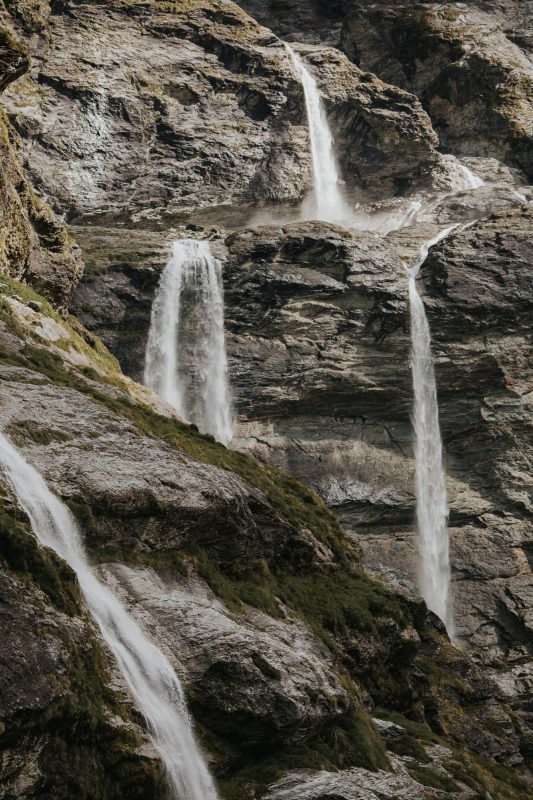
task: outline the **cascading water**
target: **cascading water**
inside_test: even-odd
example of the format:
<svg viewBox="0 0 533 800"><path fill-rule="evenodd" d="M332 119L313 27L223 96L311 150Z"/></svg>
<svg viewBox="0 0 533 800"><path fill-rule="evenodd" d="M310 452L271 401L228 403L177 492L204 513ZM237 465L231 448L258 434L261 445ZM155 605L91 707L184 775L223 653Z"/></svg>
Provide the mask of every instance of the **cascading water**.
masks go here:
<svg viewBox="0 0 533 800"><path fill-rule="evenodd" d="M179 414L197 425L201 432L210 433L219 441L226 445L232 440L233 424L224 333L224 311L221 262L212 256L209 242L190 239L183 239L173 242L171 258L162 274L152 307L151 321L146 351L144 382L162 398L174 407Z"/></svg>
<svg viewBox="0 0 533 800"><path fill-rule="evenodd" d="M474 190L486 185L484 181L476 175L467 167L457 159L454 160L455 169L456 173L453 181L452 188L454 192L467 191Z"/></svg>
<svg viewBox="0 0 533 800"><path fill-rule="evenodd" d="M341 189L339 170L334 151L334 142L321 96L316 81L307 68L303 60L288 43L284 44L301 83L304 92L312 157L313 189L311 194L304 204L302 211L306 217L340 224L349 224L353 215L351 210L343 196Z"/></svg>
<svg viewBox="0 0 533 800"><path fill-rule="evenodd" d="M53 549L76 573L81 589L91 613L116 660L136 705L145 718L154 743L166 768L169 782L174 800L217 800L217 794L207 768L195 742L180 682L164 654L149 641L138 625L115 596L96 576L88 564L76 523L70 512L48 488L39 473L26 462L4 435L0 434L0 471L7 481L29 519L35 535L41 545Z"/></svg>
<svg viewBox="0 0 533 800"><path fill-rule="evenodd" d="M421 592L429 608L437 614L446 625L449 635L453 636L453 613L450 592L451 573L449 555L448 506L439 418L436 383L431 348L431 336L424 305L417 290L416 279L420 268L426 258L431 247L443 239L458 226L454 225L442 231L422 247L420 259L409 271L409 291L411 326L411 365L414 393L415 461L417 512L420 560L419 565L419 583Z"/></svg>

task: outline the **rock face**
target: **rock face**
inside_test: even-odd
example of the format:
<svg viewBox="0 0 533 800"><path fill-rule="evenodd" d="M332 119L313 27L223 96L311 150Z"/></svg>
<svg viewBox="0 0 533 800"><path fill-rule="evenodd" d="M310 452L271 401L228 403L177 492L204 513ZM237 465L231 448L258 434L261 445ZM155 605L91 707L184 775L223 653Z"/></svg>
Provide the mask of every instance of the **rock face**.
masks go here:
<svg viewBox="0 0 533 800"><path fill-rule="evenodd" d="M341 26L341 0L296 0L289 4L281 0L238 0L238 4L249 14L261 23L272 30L279 36L290 41L313 44L321 43L333 46L339 45ZM296 16L298 20L298 25L293 24Z"/></svg>
<svg viewBox="0 0 533 800"><path fill-rule="evenodd" d="M77 517L94 569L171 661L182 680L196 730L225 800L525 800L531 789L519 776L533 755L531 640L531 213L523 173L531 174L530 63L526 5L502 1L465 4L296 0L292 3L218 0L77 2L12 0L0 6L0 87L6 112L0 110L0 426ZM88 617L72 572L38 544L4 481L0 479L0 800L120 800L162 800L166 795L160 763L105 645ZM174 237L208 238L224 265L227 349L239 427L231 451L200 434L140 384L152 299ZM442 226L470 222L432 249L418 280L432 330L447 469L458 650L417 594L407 267ZM331 123L347 195L357 207L352 230L300 219L299 204L311 183L311 164L303 93L279 36L292 40L315 76ZM476 189L452 155L442 156L433 124L446 150L469 155L468 165L488 183ZM74 234L88 268L80 285L81 262ZM75 224L68 234L56 212Z"/></svg>
<svg viewBox="0 0 533 800"><path fill-rule="evenodd" d="M318 85L326 99L340 165L345 184L358 198L377 199L405 194L409 189L431 186L432 174L442 162L437 152L438 138L433 130L428 116L412 95L379 80L375 76L353 67L338 50L330 49L311 50L308 59L318 77Z"/></svg>
<svg viewBox="0 0 533 800"><path fill-rule="evenodd" d="M413 467L409 421L410 383L403 300L407 291L401 269L390 255L385 269L372 246L376 276L364 263L357 268L353 245L348 253L352 270L349 291L327 282L324 274L341 278L339 251L327 261L324 230L321 245L289 229L236 234L228 240L230 256L227 278L228 323L236 397L245 422L241 433L256 454L298 474L315 488L353 530L370 567L397 580L416 575L416 547L413 535ZM498 661L498 651L511 659L508 669L498 669L514 704L531 680L528 662L531 635L530 496L531 417L528 360L531 318L531 210L524 208L499 213L448 239L433 251L422 272L434 345L451 508L451 528L458 634L487 661ZM262 288L251 289L255 280Z"/></svg>
<svg viewBox="0 0 533 800"><path fill-rule="evenodd" d="M172 9L163 3L117 3L102 5L71 2L55 6L39 35L26 29L25 37L33 57L31 73L5 94L11 117L22 137L25 164L36 185L52 199L55 207L75 222L121 223L159 229L191 217L232 221L251 217L250 205L299 202L310 185L310 156L302 89L280 40L231 3L208 0ZM333 126L338 128L340 155L348 188L376 197L392 190L399 193L430 179L431 170L439 163L435 134L417 99L358 70L338 51L317 52L311 62L327 91Z"/></svg>
<svg viewBox="0 0 533 800"><path fill-rule="evenodd" d="M342 40L344 50L360 67L374 72L384 79L416 93L421 99L444 146L452 152L468 155L490 155L517 165L531 178L533 170L533 132L531 110L533 99L533 68L529 51L524 52L519 45L530 46L527 32L524 40L514 32L521 30L521 18L529 4L501 3L473 3L467 4L435 3L419 4L382 2L369 4L355 1L346 4L348 9L344 22Z"/></svg>
<svg viewBox="0 0 533 800"><path fill-rule="evenodd" d="M27 159L34 180L54 198L55 205L72 219L131 220L145 225L164 224L194 209L255 199L297 200L307 180L309 167L304 155L306 130L301 124L300 89L279 41L267 30L261 28L232 3L206 0L170 9L167 4L117 3L104 5L71 3L55 7L42 36L28 40L34 56L32 76L10 97L13 117L28 144Z"/></svg>
<svg viewBox="0 0 533 800"><path fill-rule="evenodd" d="M69 794L85 799L101 797L163 798L164 790L161 765L142 728L132 719L131 708L123 687L109 688L110 664L96 633L81 605L75 579L66 566L49 552L39 550L27 526L18 520L12 498L3 497L0 581L1 622L0 675L0 728L2 739L0 762L0 798L60 797Z"/></svg>
<svg viewBox="0 0 533 800"><path fill-rule="evenodd" d="M421 274L433 337L439 384L443 435L446 442L448 467L452 475L459 476L480 500L465 531L457 537L459 549L458 576L466 580L466 595L460 606L466 613L481 578L495 591L494 602L501 604L503 616L483 625L483 638L519 655L531 640L531 621L526 610L531 589L531 572L528 565L529 535L527 531L532 510L531 482L528 476L531 455L532 427L529 365L531 361L531 229L533 213L527 205L516 211L496 214L443 242L430 255ZM497 542L497 563L493 562L494 547L482 544L486 533L488 542ZM470 551L472 565L470 569L465 563ZM512 631L509 627L509 612L514 621ZM480 557L480 552L486 552L487 561Z"/></svg>
<svg viewBox="0 0 533 800"><path fill-rule="evenodd" d="M392 242L402 251L400 234L390 234L390 245L370 234L352 234L335 227L314 222L239 231L226 238L225 286L227 339L232 386L240 418L239 437L234 444L306 480L339 514L364 552L367 566L403 586L407 577L413 586L416 576L416 543L414 533L414 468L409 417L412 399L409 353L406 272ZM530 679L526 662L530 640L529 483L530 413L527 390L529 375L523 371L527 360L531 295L529 288L531 211L523 207L499 213L446 240L432 252L423 270L430 323L434 331L441 420L446 451L458 634L487 661L495 664L503 653L511 664L498 675L512 705ZM79 287L78 304L91 310L81 316L120 355L131 351L141 359L149 323L149 306L158 277L147 260L145 268L105 272ZM135 317L135 332L127 323L114 327L117 296ZM410 229L410 240L431 238L434 228ZM138 359L131 375L141 376Z"/></svg>
<svg viewBox="0 0 533 800"><path fill-rule="evenodd" d="M416 736L433 736L428 724L453 746L490 755L509 765L521 764L519 737L498 697L503 693L447 642L441 627L418 599L408 599L367 578L357 569L358 552L342 537L333 517L304 487L238 453L231 453L150 405L150 394L121 376L109 355L80 327L61 320L43 300L38 311L13 297L19 286L13 283L2 307L2 361L0 397L4 430L76 514L101 577L124 601L149 635L165 650L181 676L226 798L260 795L295 761L309 767L318 760L329 769L341 766L386 769L385 744L365 709L378 705L418 719L417 735L406 734L405 747L426 759ZM157 797L158 778L148 752L126 750L128 770L112 784L120 793L132 774L138 777L134 797ZM360 252L365 244L329 226L321 231L330 248ZM122 734L116 726L108 733L106 756L97 748L94 762L114 781L104 758L111 758ZM377 306L383 315L394 280L384 281L375 270ZM412 756L400 757L397 766L405 786L411 785ZM25 743L11 725L9 729L17 765L23 760ZM403 726L382 724L380 729L393 750ZM312 242L312 230L298 227L276 234ZM73 580L60 577L63 605L76 589ZM227 241L244 259L246 233ZM42 780L49 780L49 766L31 752L30 766L37 759ZM42 650L35 655L41 672L48 668L48 656ZM36 736L34 709L25 727L29 738ZM332 266L329 281L341 283L339 269ZM53 745L47 729L41 735L45 750ZM135 732L133 747L142 745L143 733ZM32 798L32 790L22 787L18 796ZM395 779L380 772L383 787ZM416 792L423 778L413 772ZM105 677L95 696L107 691ZM13 564L7 564L6 578L12 579ZM273 231L259 232L265 244ZM98 785L89 796L104 797ZM61 717L68 732L71 719Z"/></svg>
<svg viewBox="0 0 533 800"><path fill-rule="evenodd" d="M74 288L82 273L82 266L78 248L48 206L36 193L28 181L19 161L17 151L21 143L2 109L0 109L0 272L29 282L59 307L63 308L68 304ZM0 25L0 89L4 90L10 83L29 69L29 59L27 53L5 28Z"/></svg>

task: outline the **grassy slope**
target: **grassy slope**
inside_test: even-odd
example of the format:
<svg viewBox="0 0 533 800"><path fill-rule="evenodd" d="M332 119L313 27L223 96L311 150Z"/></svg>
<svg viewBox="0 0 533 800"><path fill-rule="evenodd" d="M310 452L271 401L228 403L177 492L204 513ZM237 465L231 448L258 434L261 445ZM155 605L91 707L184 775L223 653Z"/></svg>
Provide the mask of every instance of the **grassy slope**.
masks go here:
<svg viewBox="0 0 533 800"><path fill-rule="evenodd" d="M291 564L272 566L264 561L244 570L237 564L222 571L205 550L178 554L162 553L162 563L180 568L184 558L192 562L217 595L235 612L247 603L275 616L283 616L285 606L303 617L337 657L339 671L354 693L354 710L358 704L357 689L346 667L346 659L339 641L359 633L377 640L383 635L383 622L393 620L400 628L414 623L411 605L357 569L357 556L343 536L336 518L311 491L289 475L271 468L242 453L232 452L190 426L159 414L142 399L142 393L121 374L117 362L94 336L85 331L75 319L63 320L50 305L28 287L2 277L3 294L39 303L41 311L65 327L65 341L53 352L17 320L5 297L0 304L0 319L6 330L25 342L20 352L0 345L0 363L30 368L58 386L69 386L91 397L110 411L131 421L142 433L159 438L196 459L236 473L263 492L280 516L293 526L307 529L333 552L334 564L320 569L291 559ZM310 742L282 751L263 752L252 767L244 761L233 774L222 781L224 795L229 799L244 797L250 784L263 787L288 767L332 769L361 765L372 769L388 767L384 745L365 712L355 710L334 728L320 733ZM453 760L451 770L458 780L490 790L494 800L519 800L522 787L515 789L511 775L468 753L460 762ZM369 668L365 686L377 702L386 702L402 690L404 664L380 665ZM59 602L74 602L70 589L60 590L54 572L33 553L25 554L24 550L19 556L22 568ZM433 735L426 724L421 724L405 745L423 762L423 745ZM71 348L90 358L92 366L74 367L64 361L62 352ZM416 778L429 786L436 780L430 770L418 764ZM443 688L442 674L433 675L426 663L429 680L436 694ZM105 555L127 560L129 554L116 552ZM123 391L109 393L110 385ZM440 670L449 678L445 667ZM424 657L419 666L424 670Z"/></svg>

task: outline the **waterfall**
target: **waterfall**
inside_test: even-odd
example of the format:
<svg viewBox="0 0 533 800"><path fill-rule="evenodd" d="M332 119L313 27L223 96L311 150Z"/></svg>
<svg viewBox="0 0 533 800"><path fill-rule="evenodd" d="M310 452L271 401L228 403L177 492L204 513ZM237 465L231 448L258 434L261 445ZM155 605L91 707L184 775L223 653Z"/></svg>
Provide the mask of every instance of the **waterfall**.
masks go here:
<svg viewBox="0 0 533 800"><path fill-rule="evenodd" d="M334 151L334 143L323 102L316 81L307 68L303 60L288 43L284 43L304 92L312 157L313 191L302 207L305 217L341 224L348 224L353 214L341 192L339 170Z"/></svg>
<svg viewBox="0 0 533 800"><path fill-rule="evenodd" d="M483 180L476 175L465 165L457 158L448 156L448 158L453 158L453 162L454 173L452 176L452 190L454 194L459 192L475 190L486 185L484 180Z"/></svg>
<svg viewBox="0 0 533 800"><path fill-rule="evenodd" d="M209 242L183 238L172 244L172 255L162 274L152 307L150 327L146 351L144 382L164 400L171 404L181 416L197 425L201 432L211 434L219 441L226 445L232 440L233 424L224 331L224 311L221 262L212 256Z"/></svg>
<svg viewBox="0 0 533 800"><path fill-rule="evenodd" d="M446 625L449 635L453 635L453 616L450 592L451 571L449 558L448 505L440 430L436 383L431 348L431 335L425 310L416 285L417 275L431 248L458 226L454 225L442 231L422 247L419 261L409 270L409 291L411 326L411 365L414 393L415 460L417 515L419 546L419 583L421 592L429 608L437 614Z"/></svg>
<svg viewBox="0 0 533 800"><path fill-rule="evenodd" d="M195 742L181 685L168 660L160 650L150 642L122 604L96 576L88 564L77 525L70 512L48 488L39 473L27 463L6 438L0 432L0 471L7 481L29 519L34 533L41 545L52 549L69 564L76 574L84 597L91 613L116 660L135 703L145 719L155 746L166 768L173 800L217 800L217 794L207 768Z"/></svg>

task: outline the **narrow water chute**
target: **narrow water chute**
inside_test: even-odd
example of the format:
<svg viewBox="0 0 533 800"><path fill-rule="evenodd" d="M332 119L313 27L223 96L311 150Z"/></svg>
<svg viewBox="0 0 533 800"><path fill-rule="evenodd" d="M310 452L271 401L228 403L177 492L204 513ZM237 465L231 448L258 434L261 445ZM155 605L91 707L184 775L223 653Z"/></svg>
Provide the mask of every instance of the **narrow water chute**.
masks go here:
<svg viewBox="0 0 533 800"><path fill-rule="evenodd" d="M212 780L195 740L181 684L166 656L150 641L118 598L100 581L87 561L78 527L70 511L48 488L40 474L28 464L4 435L0 433L0 474L5 478L28 517L33 531L40 544L53 550L66 561L76 574L87 605L117 663L135 704L145 719L154 744L166 768L172 800L217 800L217 794Z"/></svg>
<svg viewBox="0 0 533 800"><path fill-rule="evenodd" d="M144 382L183 417L198 426L201 432L210 434L227 446L233 437L233 420L224 327L224 309L221 262L213 256L209 242L204 240L183 239L173 242L171 257L162 274L152 307L151 320L146 350Z"/></svg>
<svg viewBox="0 0 533 800"><path fill-rule="evenodd" d="M313 184L312 192L303 205L303 213L306 217L339 224L350 224L352 213L342 193L340 173L334 149L334 139L329 124L323 100L314 77L303 60L288 43L284 43L304 93L311 150Z"/></svg>
<svg viewBox="0 0 533 800"><path fill-rule="evenodd" d="M431 334L424 306L416 285L417 275L431 248L455 229L456 225L445 229L423 245L419 259L409 271L409 292L411 327L411 368L413 381L414 399L413 419L415 438L416 503L419 550L419 587L428 607L438 615L446 625L449 635L453 636L453 612L450 588L451 574L449 550L448 511L449 512L440 428L437 390L431 344Z"/></svg>

